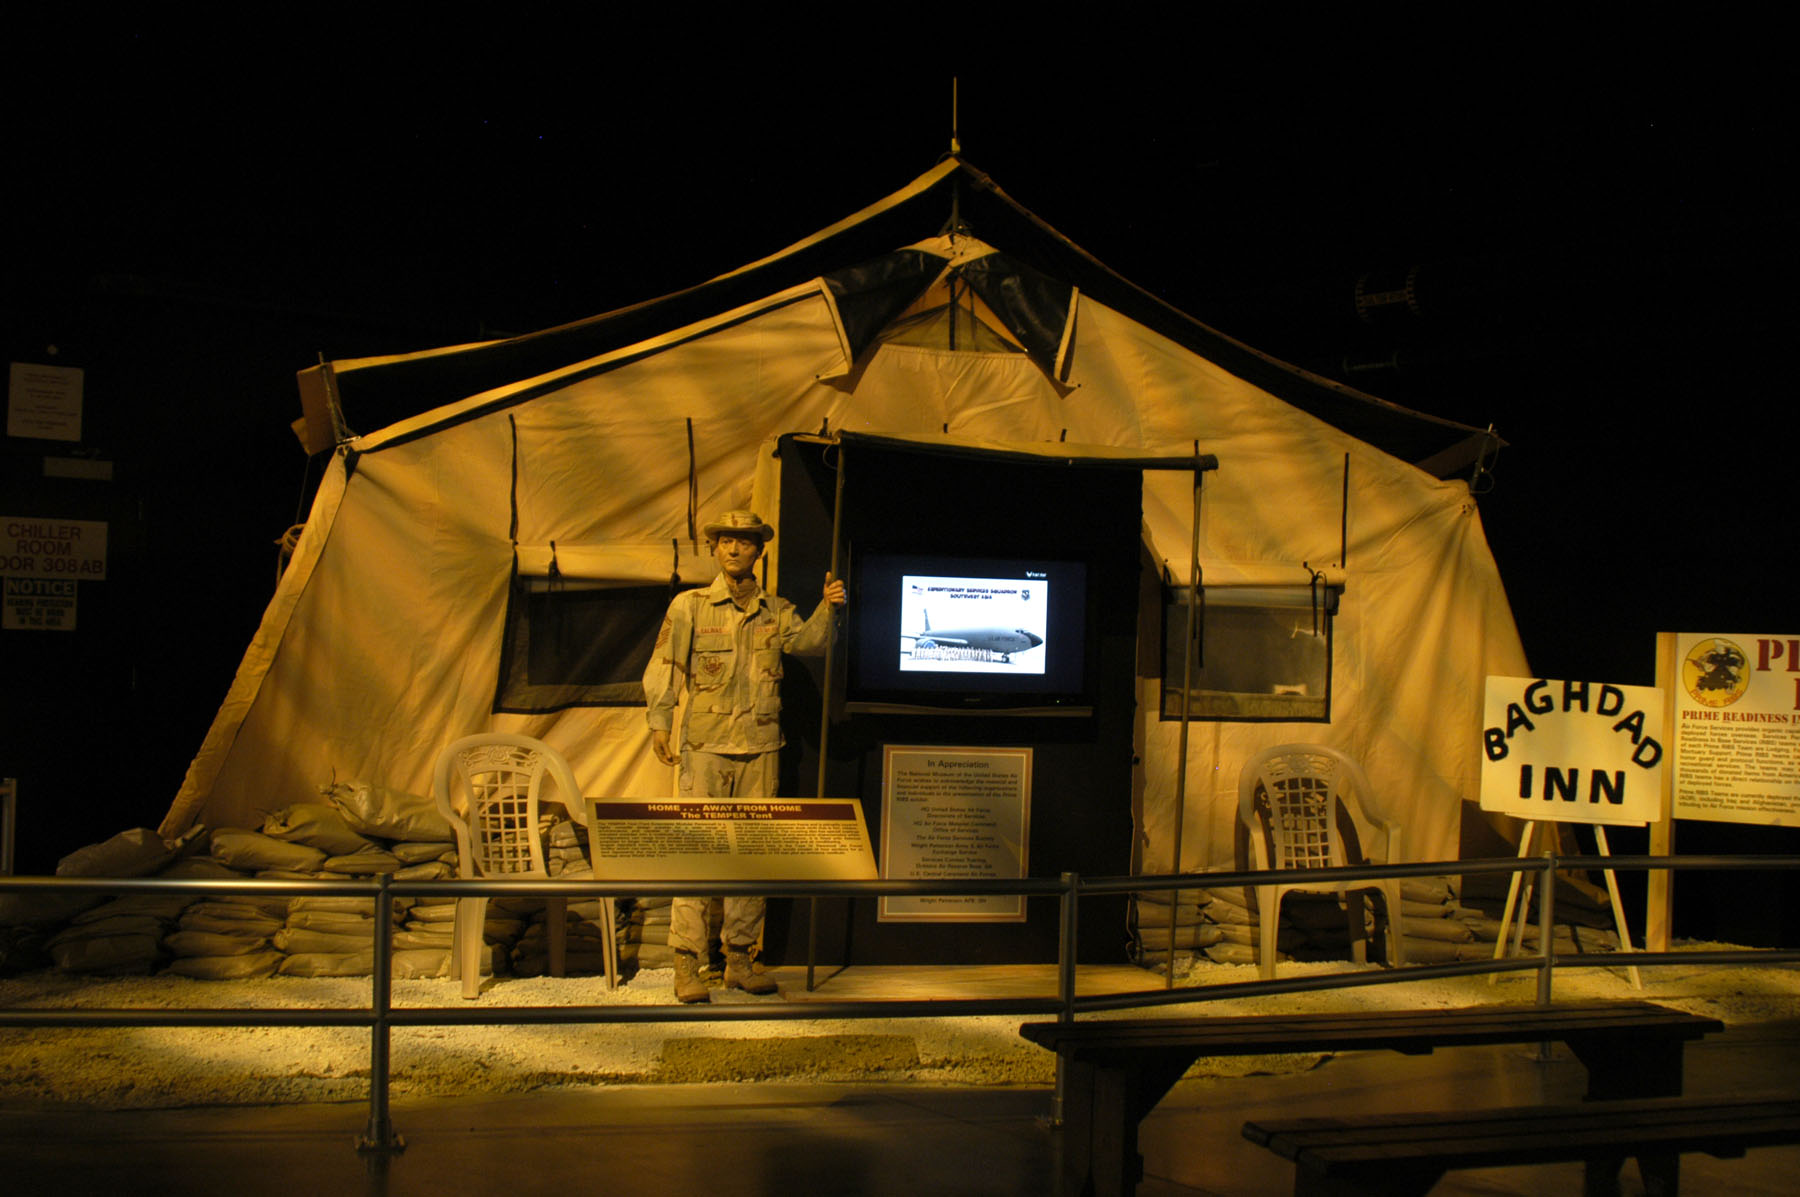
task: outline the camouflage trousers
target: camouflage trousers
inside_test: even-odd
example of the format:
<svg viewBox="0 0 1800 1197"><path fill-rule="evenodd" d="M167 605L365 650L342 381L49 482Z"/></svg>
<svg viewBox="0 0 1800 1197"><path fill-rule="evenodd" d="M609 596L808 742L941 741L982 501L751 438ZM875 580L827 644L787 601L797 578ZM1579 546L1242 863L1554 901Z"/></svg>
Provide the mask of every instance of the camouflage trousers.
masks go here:
<svg viewBox="0 0 1800 1197"><path fill-rule="evenodd" d="M682 798L733 798L749 800L775 797L779 758L778 751L757 754L729 755L684 750L681 755L679 791ZM767 900L759 897L724 897L721 941L727 948L753 948L760 944ZM707 898L674 898L671 909L670 947L706 958L708 943Z"/></svg>

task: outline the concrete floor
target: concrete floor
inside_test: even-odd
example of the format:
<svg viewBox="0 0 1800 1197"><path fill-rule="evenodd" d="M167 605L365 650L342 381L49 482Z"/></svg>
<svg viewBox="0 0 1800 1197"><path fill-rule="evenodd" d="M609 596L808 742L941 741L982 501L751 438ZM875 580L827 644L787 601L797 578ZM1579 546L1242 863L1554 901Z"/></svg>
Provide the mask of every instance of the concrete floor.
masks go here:
<svg viewBox="0 0 1800 1197"><path fill-rule="evenodd" d="M367 1107L351 1104L94 1113L51 1109L0 1108L0 1161L8 1191L129 1194L547 1194L602 1192L694 1193L1043 1194L1055 1192L1057 1134L1046 1124L1051 1095L1044 1089L765 1083L749 1085L645 1085L536 1091L525 1095L395 1103L393 1121L407 1148L388 1159L360 1156L351 1143L364 1128ZM1292 1191L1291 1166L1240 1138L1239 1126L1252 1116L1578 1100L1585 1070L1561 1049L1544 1062L1529 1048L1452 1049L1423 1057L1348 1052L1297 1075L1192 1079L1179 1084L1143 1125L1144 1194L1274 1194ZM1686 1091L1692 1095L1793 1088L1800 1057L1800 1022L1741 1027L1688 1047ZM1756 1149L1740 1161L1684 1156L1683 1179L1688 1193L1791 1194L1800 1171L1800 1147ZM1580 1165L1456 1172L1439 1185L1439 1193L1533 1194L1581 1191ZM1633 1165L1626 1165L1624 1192L1642 1192Z"/></svg>

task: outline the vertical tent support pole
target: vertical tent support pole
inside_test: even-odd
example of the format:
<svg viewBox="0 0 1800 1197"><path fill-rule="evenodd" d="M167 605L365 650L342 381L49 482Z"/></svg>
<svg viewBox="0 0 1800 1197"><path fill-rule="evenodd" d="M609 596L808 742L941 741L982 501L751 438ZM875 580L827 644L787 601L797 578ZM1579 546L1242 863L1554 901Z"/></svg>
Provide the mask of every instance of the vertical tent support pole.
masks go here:
<svg viewBox="0 0 1800 1197"><path fill-rule="evenodd" d="M1196 441L1193 475L1189 589L1189 598L1185 639L1176 787L1173 857L1173 873L1181 874L1192 688L1192 670L1197 649L1201 575L1199 552L1202 470ZM1165 989L1173 989L1177 927L1181 890L1170 892L1168 955L1165 974Z"/></svg>
<svg viewBox="0 0 1800 1197"><path fill-rule="evenodd" d="M831 704L835 671L836 609L827 604L828 621L824 665L824 679L821 696L821 718L819 740L819 757L815 797L825 798ZM841 569L840 555L845 466L844 450L841 441L837 446L837 461L835 470L834 503L831 539L831 577L838 578ZM819 898L809 898L806 991L813 992L815 985Z"/></svg>

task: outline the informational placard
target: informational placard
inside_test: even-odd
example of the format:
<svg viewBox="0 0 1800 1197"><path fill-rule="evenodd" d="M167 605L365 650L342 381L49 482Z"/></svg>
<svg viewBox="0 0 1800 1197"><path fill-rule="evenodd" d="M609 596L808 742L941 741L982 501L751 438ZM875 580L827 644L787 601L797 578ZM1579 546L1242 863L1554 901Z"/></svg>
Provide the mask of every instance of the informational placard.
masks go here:
<svg viewBox="0 0 1800 1197"><path fill-rule="evenodd" d="M104 522L28 517L0 516L0 576L54 578L100 581L106 578L107 534L108 525Z"/></svg>
<svg viewBox="0 0 1800 1197"><path fill-rule="evenodd" d="M0 590L3 594L3 605L0 609L0 626L7 630L37 630L70 631L75 630L77 607L77 583L73 580L5 577L0 579Z"/></svg>
<svg viewBox="0 0 1800 1197"><path fill-rule="evenodd" d="M1655 688L1576 681L1504 677L1487 678L1480 809L1529 820L1642 826L1659 818L1664 751L1663 692Z"/></svg>
<svg viewBox="0 0 1800 1197"><path fill-rule="evenodd" d="M1800 827L1800 636L1677 633L1672 811L1677 818Z"/></svg>
<svg viewBox="0 0 1800 1197"><path fill-rule="evenodd" d="M1021 879L1027 876L1032 750L1028 748L914 747L886 746L884 756L881 876L885 879ZM883 896L877 917L884 922L1023 922L1026 916L1024 895L953 895L945 896Z"/></svg>
<svg viewBox="0 0 1800 1197"><path fill-rule="evenodd" d="M83 370L76 368L13 362L10 369L7 411L7 436L12 437L79 441L81 436L83 393Z"/></svg>
<svg viewBox="0 0 1800 1197"><path fill-rule="evenodd" d="M791 881L876 879L875 862L860 803L851 799L589 799L586 804L589 840L596 877L605 880L672 881Z"/></svg>

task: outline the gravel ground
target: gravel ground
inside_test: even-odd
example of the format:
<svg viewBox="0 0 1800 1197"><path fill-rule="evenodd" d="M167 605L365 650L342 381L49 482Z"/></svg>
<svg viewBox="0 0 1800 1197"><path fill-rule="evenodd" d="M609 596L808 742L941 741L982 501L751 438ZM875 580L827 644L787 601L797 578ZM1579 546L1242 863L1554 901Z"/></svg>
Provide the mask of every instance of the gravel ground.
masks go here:
<svg viewBox="0 0 1800 1197"><path fill-rule="evenodd" d="M806 1020L513 1027L397 1028L392 1037L392 1092L407 1097L508 1093L552 1087L707 1081L927 1082L949 1085L1052 1084L1053 1057L1018 1036L1019 1015L931 1019ZM358 1029L0 1028L0 1102L13 1106L69 1105L113 1109L366 1100L369 1070L369 1033ZM174 977L91 978L44 972L0 979L0 1008L367 1007L370 989L367 979L274 978L214 983ZM1555 997L1566 1000L1639 998L1721 1018L1730 1026L1800 1019L1800 968L1673 966L1643 970L1644 990L1633 990L1623 969L1559 969ZM1169 1015L1448 1006L1535 1000L1535 978L1511 973L1491 987L1485 978L1459 978L1160 1008ZM598 978L502 979L470 1006L652 1004L669 1002L671 973L653 969L611 993ZM1195 1068L1212 1075L1301 1071L1316 1066L1322 1056L1281 1056L1203 1061ZM453 981L395 981L395 1006L461 1006ZM1183 980L1214 984L1255 980L1254 967L1201 963ZM1355 967L1340 964L1282 966L1283 977ZM782 1002L732 993L718 1000Z"/></svg>

